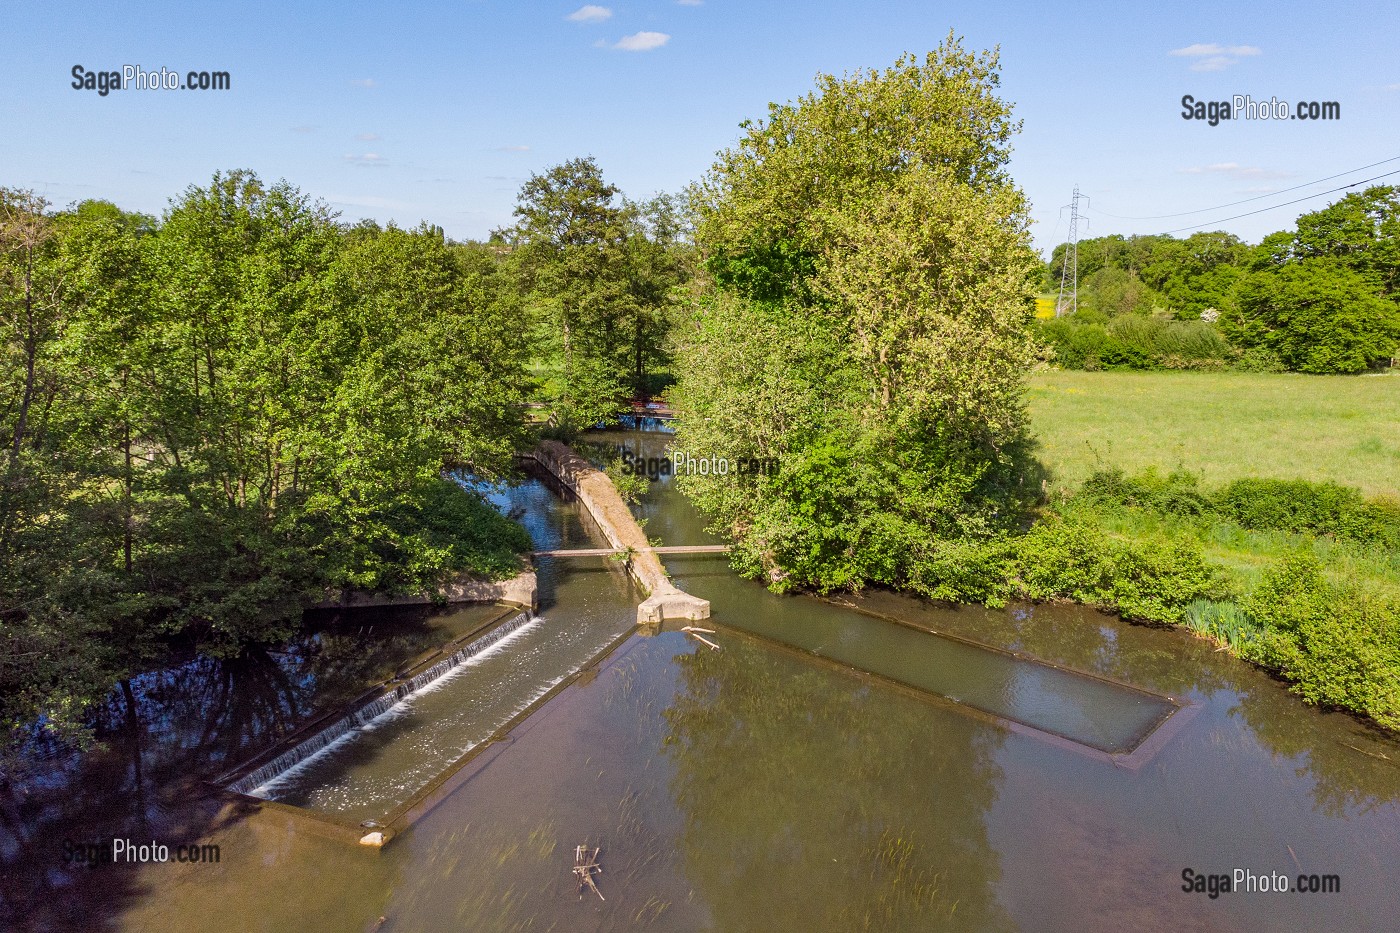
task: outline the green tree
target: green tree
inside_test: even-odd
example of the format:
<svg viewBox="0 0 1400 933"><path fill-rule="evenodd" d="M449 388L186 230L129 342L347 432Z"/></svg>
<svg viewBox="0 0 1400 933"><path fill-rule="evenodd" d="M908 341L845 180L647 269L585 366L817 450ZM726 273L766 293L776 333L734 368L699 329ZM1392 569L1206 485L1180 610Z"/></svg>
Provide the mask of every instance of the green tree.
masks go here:
<svg viewBox="0 0 1400 933"><path fill-rule="evenodd" d="M1354 192L1321 210L1299 217L1293 243L1293 253L1297 258L1330 257L1340 261L1372 281L1382 294L1393 299L1400 298L1400 186L1376 186L1361 192Z"/></svg>
<svg viewBox="0 0 1400 933"><path fill-rule="evenodd" d="M738 564L779 584L830 587L905 582L912 566L953 538L988 535L1015 519L1023 494L1028 449L1020 383L1036 352L1028 331L1037 263L1028 245L1025 199L1004 174L1013 124L1009 106L995 96L997 55L967 53L952 36L922 61L907 55L886 71L818 77L818 91L787 105L771 105L767 121L745 123L746 134L692 191L698 249L717 289L677 333L679 445L706 456L779 458L779 477L688 477L682 486L735 542Z"/></svg>
<svg viewBox="0 0 1400 933"><path fill-rule="evenodd" d="M630 203L630 226L625 259L631 300L628 305L631 352L628 381L635 396L648 397L659 393L667 384L665 373L671 363L666 341L684 297L681 293L694 274L694 257L686 205L679 196L662 194L644 202Z"/></svg>
<svg viewBox="0 0 1400 933"><path fill-rule="evenodd" d="M299 624L304 607L334 586L425 592L462 569L496 575L514 573L529 536L446 473L461 468L488 479L504 476L520 443L528 382L513 290L489 253L447 242L440 229L342 228L329 211L286 183L267 186L251 172L235 171L183 192L160 222L94 201L57 214L26 192L0 195L0 315L5 365L0 383L0 458L0 715L11 730L42 719L47 729L80 733L84 708L118 680L159 659L175 637L220 654L284 637Z"/></svg>
<svg viewBox="0 0 1400 933"><path fill-rule="evenodd" d="M518 222L505 234L512 246L512 262L535 317L534 337L541 356L546 400L558 424L566 430L582 428L613 415L624 399L628 357L627 322L632 317L625 256L629 232L629 211L618 188L606 182L595 160L590 157L571 160L530 178L521 189L515 213Z"/></svg>
<svg viewBox="0 0 1400 933"><path fill-rule="evenodd" d="M1333 257L1308 257L1261 268L1249 274L1239 287L1235 309L1221 321L1227 333L1239 347L1267 349L1277 355L1289 369L1307 373L1358 373L1392 357L1400 346L1400 306L1377 292L1375 282ZM1272 250L1278 243L1267 241L1259 249Z"/></svg>

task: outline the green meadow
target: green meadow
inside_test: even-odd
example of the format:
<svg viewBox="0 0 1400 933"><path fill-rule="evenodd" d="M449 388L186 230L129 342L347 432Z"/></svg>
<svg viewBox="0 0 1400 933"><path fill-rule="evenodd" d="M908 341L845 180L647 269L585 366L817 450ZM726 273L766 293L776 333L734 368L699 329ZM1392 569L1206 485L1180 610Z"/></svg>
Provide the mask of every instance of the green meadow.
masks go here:
<svg viewBox="0 0 1400 933"><path fill-rule="evenodd" d="M1369 496L1400 496L1400 374L1353 376L1190 372L1046 371L1032 376L1027 400L1042 459L1051 470L1053 487L1072 490L1095 469L1119 467L1131 474L1153 466L1163 472L1182 468L1197 474L1205 485L1214 487L1244 476L1329 481L1359 488Z"/></svg>

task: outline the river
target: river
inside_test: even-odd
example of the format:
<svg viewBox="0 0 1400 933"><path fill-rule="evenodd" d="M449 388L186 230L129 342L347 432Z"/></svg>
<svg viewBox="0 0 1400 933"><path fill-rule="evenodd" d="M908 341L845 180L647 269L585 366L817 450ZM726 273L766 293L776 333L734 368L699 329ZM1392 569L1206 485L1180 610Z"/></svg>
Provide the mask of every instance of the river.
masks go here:
<svg viewBox="0 0 1400 933"><path fill-rule="evenodd" d="M306 639L277 655L227 663L199 660L135 682L131 709L118 691L103 718L107 751L80 756L53 753L25 786L6 788L4 904L20 926L128 930L653 930L776 931L919 930L1392 929L1400 909L1400 743L1346 716L1308 708L1276 681L1182 632L1133 625L1075 606L943 607L891 594L870 594L849 608L807 597L779 597L733 575L722 555L665 558L676 584L712 602L716 652L678 630L633 634L594 671L554 696L465 770L463 783L381 852L317 835L309 821L276 813L230 813L196 793L195 778L223 770L319 708L345 698L405 657L472 627L484 608L440 612L369 610L324 618ZM588 652L629 627L640 594L616 564L603 558L541 559L542 616L560 635L585 631ZM431 733L424 754L439 762L459 753L551 672L526 666L433 692L429 720L461 718L461 734ZM77 866L63 862L63 841L136 834L219 845L219 863ZM588 518L534 479L497 494L501 504L521 509L539 547L602 545ZM1339 894L1184 893L1182 872L1228 873L1237 868L1262 873L1337 875ZM701 519L665 479L635 507L649 534L667 544L709 543ZM1103 751L1134 744L1163 718L1151 694L1174 699L1169 736L1132 767ZM577 844L599 847L598 895L580 891L570 871ZM325 772L293 801L340 807L348 784ZM617 431L590 439L661 456L667 434ZM424 766L408 743L371 764L377 781ZM1055 727L1069 742L986 715L986 710ZM935 648L913 626L955 636ZM1008 663L1004 651L1046 663ZM864 677L850 663L886 674Z"/></svg>

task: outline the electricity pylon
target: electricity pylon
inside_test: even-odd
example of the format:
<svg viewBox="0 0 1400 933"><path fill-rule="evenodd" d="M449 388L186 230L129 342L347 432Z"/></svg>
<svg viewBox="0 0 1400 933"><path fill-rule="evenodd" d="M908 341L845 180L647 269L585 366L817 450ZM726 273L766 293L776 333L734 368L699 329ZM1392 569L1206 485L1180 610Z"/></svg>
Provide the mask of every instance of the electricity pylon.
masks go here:
<svg viewBox="0 0 1400 933"><path fill-rule="evenodd" d="M1067 277L1070 289L1070 313L1077 312L1077 255L1078 225L1080 218L1079 207L1080 193L1077 184L1073 190L1071 205L1066 205L1071 211L1068 234L1068 244L1066 253L1062 259L1060 290L1055 307L1055 315L1060 317L1064 310ZM1072 267L1072 276L1069 271Z"/></svg>

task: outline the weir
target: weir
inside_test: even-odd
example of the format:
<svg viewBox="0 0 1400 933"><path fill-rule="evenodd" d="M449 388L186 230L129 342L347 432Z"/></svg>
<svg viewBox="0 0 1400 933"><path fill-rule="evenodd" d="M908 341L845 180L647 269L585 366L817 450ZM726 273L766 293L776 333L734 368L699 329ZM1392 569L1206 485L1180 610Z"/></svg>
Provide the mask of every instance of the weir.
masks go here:
<svg viewBox="0 0 1400 933"><path fill-rule="evenodd" d="M448 657L408 679L394 685L381 695L365 703L279 754L271 760L254 768L226 785L231 792L260 797L258 792L352 733L395 711L397 706L532 621L532 613L520 612L471 640Z"/></svg>
<svg viewBox="0 0 1400 933"><path fill-rule="evenodd" d="M1133 769L1146 761L1191 716L1192 708L1171 698L1085 671L1072 670L891 617L830 601L768 599L761 614L749 608L765 598L758 583L736 584L715 560L698 556L677 558L671 566L678 582L713 599L716 615L710 624L798 652L808 658L936 698L949 710L996 721L1013 730Z"/></svg>
<svg viewBox="0 0 1400 933"><path fill-rule="evenodd" d="M507 743L514 730L568 684L586 676L636 630L637 588L619 563L604 557L576 557L567 561L542 560L536 570L545 608L539 613L502 611L502 618L450 644L346 709L313 722L216 782L223 790L259 800L262 810L296 816L313 831L373 846L383 845L427 812ZM487 494L501 509L518 510L537 547L575 552L608 544L581 503L552 493L544 482L538 479Z"/></svg>

